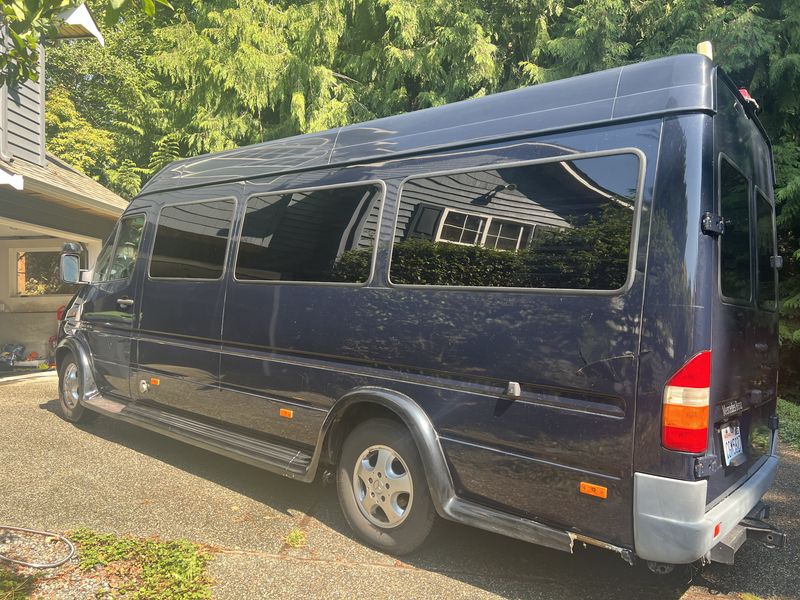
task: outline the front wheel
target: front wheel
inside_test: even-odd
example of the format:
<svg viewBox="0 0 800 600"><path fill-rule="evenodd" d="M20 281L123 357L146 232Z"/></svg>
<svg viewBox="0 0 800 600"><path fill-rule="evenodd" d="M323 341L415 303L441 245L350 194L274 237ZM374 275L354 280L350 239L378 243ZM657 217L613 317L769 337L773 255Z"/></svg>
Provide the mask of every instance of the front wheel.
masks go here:
<svg viewBox="0 0 800 600"><path fill-rule="evenodd" d="M343 444L337 471L337 488L340 504L346 519L359 538L373 547L394 554L406 554L418 548L430 534L436 515L419 453L407 429L395 421L381 418L368 420L354 428Z"/></svg>
<svg viewBox="0 0 800 600"><path fill-rule="evenodd" d="M82 391L82 379L80 367L73 355L70 354L64 358L59 369L59 406L61 414L65 420L75 423L87 422L95 418L97 414L85 408L80 402Z"/></svg>

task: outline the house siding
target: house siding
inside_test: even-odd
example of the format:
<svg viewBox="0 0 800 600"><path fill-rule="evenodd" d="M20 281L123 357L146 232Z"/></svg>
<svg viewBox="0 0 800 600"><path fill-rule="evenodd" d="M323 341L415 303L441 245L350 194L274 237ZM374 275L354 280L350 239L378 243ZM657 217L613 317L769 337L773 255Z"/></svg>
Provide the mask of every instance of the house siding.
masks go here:
<svg viewBox="0 0 800 600"><path fill-rule="evenodd" d="M45 165L44 133L44 51L40 46L38 70L40 74L39 81L25 81L12 88L5 86L0 89L0 155L5 158L13 158L41 165ZM0 49L4 50L7 46L4 33L0 38Z"/></svg>

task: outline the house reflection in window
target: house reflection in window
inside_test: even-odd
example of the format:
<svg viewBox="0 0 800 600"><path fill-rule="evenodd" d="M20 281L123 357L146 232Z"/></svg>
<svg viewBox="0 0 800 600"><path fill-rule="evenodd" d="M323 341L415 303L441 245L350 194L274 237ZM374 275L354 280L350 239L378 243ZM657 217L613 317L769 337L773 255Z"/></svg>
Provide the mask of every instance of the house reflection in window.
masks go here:
<svg viewBox="0 0 800 600"><path fill-rule="evenodd" d="M397 284L563 288L612 290L622 287L627 278L640 159L634 154L611 155L415 178L408 181L402 189L392 257L391 280Z"/></svg>

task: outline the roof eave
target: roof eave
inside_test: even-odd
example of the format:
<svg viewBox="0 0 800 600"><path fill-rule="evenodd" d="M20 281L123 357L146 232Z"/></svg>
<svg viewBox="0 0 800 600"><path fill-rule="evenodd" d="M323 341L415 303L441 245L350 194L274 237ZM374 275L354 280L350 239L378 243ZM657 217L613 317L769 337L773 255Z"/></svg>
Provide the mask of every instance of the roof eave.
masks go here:
<svg viewBox="0 0 800 600"><path fill-rule="evenodd" d="M57 18L59 22L56 28L56 39L84 39L93 38L97 39L101 46L105 45L104 38L97 24L85 4L81 4L76 7L67 10L59 14Z"/></svg>
<svg viewBox="0 0 800 600"><path fill-rule="evenodd" d="M128 205L123 201L113 204L107 201L98 200L72 191L47 182L35 179L29 177L25 177L25 190L31 193L37 193L50 198L71 204L76 208L88 211L92 213L117 219Z"/></svg>

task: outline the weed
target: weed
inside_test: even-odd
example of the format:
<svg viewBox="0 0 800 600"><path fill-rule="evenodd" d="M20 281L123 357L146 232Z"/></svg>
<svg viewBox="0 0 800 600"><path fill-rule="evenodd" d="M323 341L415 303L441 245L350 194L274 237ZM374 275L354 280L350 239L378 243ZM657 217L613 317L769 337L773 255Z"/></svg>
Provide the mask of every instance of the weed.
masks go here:
<svg viewBox="0 0 800 600"><path fill-rule="evenodd" d="M800 450L800 405L788 401L783 399L778 399L778 411L780 426L778 435L781 440L789 444L795 449Z"/></svg>
<svg viewBox="0 0 800 600"><path fill-rule="evenodd" d="M17 574L6 568L0 565L0 600L22 600L29 597L33 588L34 576L26 576Z"/></svg>
<svg viewBox="0 0 800 600"><path fill-rule="evenodd" d="M210 581L205 569L211 556L195 544L185 541L163 541L151 538L143 539L102 534L85 529L80 529L72 532L70 538L79 544L79 568L84 571L103 568L119 582L116 592L126 598L162 600L181 599L200 599L211 598Z"/></svg>
<svg viewBox="0 0 800 600"><path fill-rule="evenodd" d="M301 529L295 528L285 537L284 541L287 545L293 548L300 548L306 546L306 535Z"/></svg>

